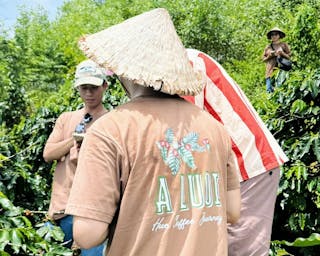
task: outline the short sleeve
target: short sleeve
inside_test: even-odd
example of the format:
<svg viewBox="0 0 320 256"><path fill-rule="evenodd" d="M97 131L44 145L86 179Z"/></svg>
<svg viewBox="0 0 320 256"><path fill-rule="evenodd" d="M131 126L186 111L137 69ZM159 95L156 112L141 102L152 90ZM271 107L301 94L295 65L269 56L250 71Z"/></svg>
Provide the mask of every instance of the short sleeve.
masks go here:
<svg viewBox="0 0 320 256"><path fill-rule="evenodd" d="M267 50L269 49L269 45L267 45L264 49L262 57L263 58L267 57Z"/></svg>
<svg viewBox="0 0 320 256"><path fill-rule="evenodd" d="M290 56L291 54L290 48L288 44L286 43L284 43L284 52Z"/></svg>
<svg viewBox="0 0 320 256"><path fill-rule="evenodd" d="M69 117L69 112L64 112L66 113L63 113L58 117L56 121L53 129L47 141L47 143L54 143L59 142L64 140L64 126L66 123Z"/></svg>
<svg viewBox="0 0 320 256"><path fill-rule="evenodd" d="M73 215L105 222L110 224L116 212L120 199L120 169L119 162L121 158L121 153L117 144L111 139L100 133L96 130L90 129L86 135L80 150L78 164L66 210L66 213Z"/></svg>

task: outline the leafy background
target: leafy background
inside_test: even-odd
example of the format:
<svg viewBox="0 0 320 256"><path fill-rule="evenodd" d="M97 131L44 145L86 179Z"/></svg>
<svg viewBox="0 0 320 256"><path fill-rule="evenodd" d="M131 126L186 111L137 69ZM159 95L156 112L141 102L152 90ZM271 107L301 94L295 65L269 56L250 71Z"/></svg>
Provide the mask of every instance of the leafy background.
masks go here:
<svg viewBox="0 0 320 256"><path fill-rule="evenodd" d="M61 112L82 107L77 92L71 90L75 65L85 58L77 47L77 41L82 35L93 33L145 11L158 7L165 7L170 12L178 33L186 47L198 49L207 53L220 62L243 89L290 159L282 168L282 175L276 207L270 255L319 255L320 233L319 227L320 219L320 159L319 124L320 100L319 92L320 80L320 2L316 0L238 0L234 1L222 0L175 0L119 0L115 1L72 0L64 2L56 19L51 22L43 9L22 10L16 23L14 37L10 36L5 27L0 27L0 212L0 255L69 255L78 254L62 247L62 234L58 227L50 228L45 224L54 167L55 163L49 164L44 162L42 156L43 147L53 127L55 120ZM287 34L286 41L290 46L293 54L294 68L280 84L272 95L265 93L264 64L261 60L263 49L267 45L266 32L274 26L281 27ZM127 100L124 93L114 80L105 96L104 103L109 110Z"/></svg>

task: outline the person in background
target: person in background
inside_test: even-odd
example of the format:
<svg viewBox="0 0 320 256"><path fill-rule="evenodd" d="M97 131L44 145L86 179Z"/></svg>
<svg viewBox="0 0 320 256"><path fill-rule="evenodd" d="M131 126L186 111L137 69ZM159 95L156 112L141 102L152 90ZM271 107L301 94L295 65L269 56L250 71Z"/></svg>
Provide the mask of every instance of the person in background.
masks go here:
<svg viewBox="0 0 320 256"><path fill-rule="evenodd" d="M78 166L66 210L67 214L74 215L74 234L76 242L83 247L91 247L108 239L107 255L137 255L142 256L159 255L196 255L207 256L212 255L227 256L227 221L236 223L240 212L240 198L239 183L229 136L221 124L212 118L209 114L179 97L178 95L194 95L201 92L203 81L192 69L181 41L176 32L168 12L164 9L158 8L131 18L121 23L82 39L80 43L81 49L95 61L114 72L130 98L129 102L116 108L95 122L86 136L81 147Z"/></svg>
<svg viewBox="0 0 320 256"><path fill-rule="evenodd" d="M281 39L285 37L285 33L281 30L276 27L267 32L267 37L270 41L271 39L271 43L266 46L264 50L263 56L262 58L266 65L266 71L265 75L266 83L266 88L267 92L271 93L274 91L274 87L272 84L271 77L274 69L277 65L277 57L283 57L287 59L290 59L291 52L288 44L284 42L281 42Z"/></svg>
<svg viewBox="0 0 320 256"><path fill-rule="evenodd" d="M102 103L103 95L108 86L107 77L107 72L91 60L85 60L78 65L76 69L74 86L79 92L80 96L84 103L84 107L82 109L70 112L65 112L60 115L56 121L55 125L44 147L43 156L46 162L57 161L56 168L54 172L51 197L48 215L53 220L61 227L65 235L64 240L66 247L71 248L73 241L72 227L73 225L73 217L64 213L76 170L78 158L78 154L83 138L90 127L95 121L108 112ZM81 255L85 256L98 255L103 255L103 245L87 250L83 250Z"/></svg>
<svg viewBox="0 0 320 256"><path fill-rule="evenodd" d="M239 222L228 225L229 245L229 256L261 256L268 255L270 244L271 234L275 203L280 176L280 165L289 160L277 142L259 116L239 86L227 73L219 63L206 54L198 50L192 49L187 49L189 59L194 69L201 72L206 82L205 86L201 93L195 96L184 96L184 98L210 113L215 119L222 123L228 132L232 139L232 151L237 160L238 174L240 182L241 198L241 212Z"/></svg>

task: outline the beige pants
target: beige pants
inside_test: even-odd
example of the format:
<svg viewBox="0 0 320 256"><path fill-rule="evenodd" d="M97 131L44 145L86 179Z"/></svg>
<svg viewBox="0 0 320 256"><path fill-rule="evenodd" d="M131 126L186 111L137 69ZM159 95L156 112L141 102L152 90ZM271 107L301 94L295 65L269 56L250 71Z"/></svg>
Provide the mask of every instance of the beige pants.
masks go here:
<svg viewBox="0 0 320 256"><path fill-rule="evenodd" d="M280 177L280 171L278 167L270 172L267 172L257 176L241 183L240 187L241 191L241 215L239 220L236 224L228 226L228 256L267 256L269 251L272 227L275 204Z"/></svg>

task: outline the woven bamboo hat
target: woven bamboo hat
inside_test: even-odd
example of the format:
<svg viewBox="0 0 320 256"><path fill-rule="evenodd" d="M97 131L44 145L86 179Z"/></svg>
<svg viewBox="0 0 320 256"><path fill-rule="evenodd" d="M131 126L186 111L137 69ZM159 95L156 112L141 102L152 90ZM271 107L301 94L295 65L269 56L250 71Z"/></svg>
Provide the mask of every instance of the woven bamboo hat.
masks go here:
<svg viewBox="0 0 320 256"><path fill-rule="evenodd" d="M176 31L167 9L157 8L126 20L123 22L91 35L82 37L79 42L79 46L86 56L107 69L111 70L117 75L131 80L138 84L146 87L150 87L168 94L189 95L196 95L202 90L203 84L200 74L196 73L189 62L186 51Z"/></svg>
<svg viewBox="0 0 320 256"><path fill-rule="evenodd" d="M267 33L267 38L270 39L271 39L271 33L274 32L278 32L280 36L280 38L284 38L286 35L280 28L276 27L273 28L269 31Z"/></svg>

